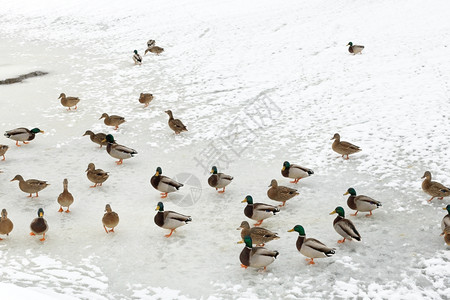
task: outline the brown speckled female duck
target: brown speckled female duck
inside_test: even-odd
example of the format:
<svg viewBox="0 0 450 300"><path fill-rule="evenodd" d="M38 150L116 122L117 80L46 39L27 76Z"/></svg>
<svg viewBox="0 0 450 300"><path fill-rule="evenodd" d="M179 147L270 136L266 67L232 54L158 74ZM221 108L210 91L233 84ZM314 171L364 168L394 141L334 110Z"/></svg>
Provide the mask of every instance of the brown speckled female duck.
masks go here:
<svg viewBox="0 0 450 300"><path fill-rule="evenodd" d="M11 181L11 182L16 180L19 181L19 189L26 193L30 193L28 197L32 197L32 193L36 193L36 197L39 197L38 193L49 185L46 181L43 181L35 179L30 179L25 181L21 175L16 175Z"/></svg>
<svg viewBox="0 0 450 300"><path fill-rule="evenodd" d="M332 145L332 149L336 152L342 155L343 159L345 154L348 157L345 159L349 159L349 155L352 154L359 152L362 150L361 148L348 142L340 140L340 135L336 132L331 140L335 139Z"/></svg>
<svg viewBox="0 0 450 300"><path fill-rule="evenodd" d="M243 243L243 240L245 236L250 236L252 239L253 244L255 244L259 246L264 246L266 242L267 243L273 240L281 238L277 235L277 234L267 229L260 227L256 227L250 228L250 226L248 222L247 221L243 221L240 226L236 229L241 231L241 235L242 241L238 242L239 243Z"/></svg>
<svg viewBox="0 0 450 300"><path fill-rule="evenodd" d="M150 104L149 103L153 100L153 95L149 93L141 93L139 98L139 102L145 105L143 106L146 107Z"/></svg>
<svg viewBox="0 0 450 300"><path fill-rule="evenodd" d="M0 156L4 157L3 158L2 161L6 160L5 159L5 154L6 152L9 148L9 146L5 145L0 145Z"/></svg>
<svg viewBox="0 0 450 300"><path fill-rule="evenodd" d="M437 198L441 200L445 197L450 196L450 189L441 184L441 183L434 181L430 180L432 179L431 173L427 170L422 177L422 179L425 178L425 179L422 183L422 187L423 191L431 196L433 196L427 202L431 202L434 197L439 197Z"/></svg>
<svg viewBox="0 0 450 300"><path fill-rule="evenodd" d="M102 133L95 133L89 130L87 130L84 134L83 136L89 135L91 141L101 146L100 147L101 149L104 144L105 146L107 145L107 141L102 141L106 139L106 135L108 134Z"/></svg>
<svg viewBox="0 0 450 300"><path fill-rule="evenodd" d="M12 221L7 217L7 213L6 209L2 209L1 213L0 224L0 234L2 235L6 235L8 236L11 231L12 231L14 226L13 225ZM2 240L1 237L0 240Z"/></svg>
<svg viewBox="0 0 450 300"><path fill-rule="evenodd" d="M98 186L102 186L102 182L103 184L109 177L108 173L104 171L101 169L95 169L95 167L94 163L89 163L88 167L86 170L87 174L87 178L92 182L94 183L94 185L89 187L94 188Z"/></svg>
<svg viewBox="0 0 450 300"><path fill-rule="evenodd" d="M99 120L103 118L104 118L104 124L108 126L113 126L115 130L117 130L119 126L125 122L125 118L117 115L113 115L109 116L107 113L103 113Z"/></svg>
<svg viewBox="0 0 450 300"><path fill-rule="evenodd" d="M70 212L69 207L73 204L74 200L73 196L72 195L68 190L68 181L69 180L65 179L63 181L63 191L58 197L57 201L60 206L59 212L63 212L64 211L62 207L67 207L67 210L64 212L68 213Z"/></svg>
<svg viewBox="0 0 450 300"><path fill-rule="evenodd" d="M106 233L113 232L114 232L114 228L118 225L119 221L119 217L117 213L112 211L111 207L108 203L105 207L105 213L102 219L103 226L106 232ZM108 228L112 228L110 230L106 229Z"/></svg>
<svg viewBox="0 0 450 300"><path fill-rule="evenodd" d="M74 108L76 111L77 107L78 102L79 104L80 99L77 97L66 97L65 93L61 93L58 99L61 99L61 103L63 106L69 108L66 110L71 110L71 107L75 106Z"/></svg>
<svg viewBox="0 0 450 300"><path fill-rule="evenodd" d="M286 205L286 201L287 201L296 196L300 194L294 189L284 186L278 186L277 182L274 178L271 182L271 185L268 186L271 188L267 191L267 195L270 199L281 202L284 204L280 205L282 207Z"/></svg>
<svg viewBox="0 0 450 300"><path fill-rule="evenodd" d="M174 119L173 115L171 110L164 111L169 115L169 119L168 124L171 129L176 133L174 134L178 134L184 131L188 131L185 125L178 119Z"/></svg>

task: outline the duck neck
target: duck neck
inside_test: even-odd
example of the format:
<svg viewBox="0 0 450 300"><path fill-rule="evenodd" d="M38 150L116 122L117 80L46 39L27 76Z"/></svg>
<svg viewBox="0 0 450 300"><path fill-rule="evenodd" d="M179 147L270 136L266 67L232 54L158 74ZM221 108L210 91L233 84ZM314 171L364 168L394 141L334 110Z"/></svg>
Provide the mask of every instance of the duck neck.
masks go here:
<svg viewBox="0 0 450 300"><path fill-rule="evenodd" d="M344 219L344 218L338 215L335 219L333 223L333 225L334 225L341 220Z"/></svg>
<svg viewBox="0 0 450 300"><path fill-rule="evenodd" d="M351 195L348 197L347 204L349 207L350 208L354 210L356 209L356 206L355 201L356 195Z"/></svg>

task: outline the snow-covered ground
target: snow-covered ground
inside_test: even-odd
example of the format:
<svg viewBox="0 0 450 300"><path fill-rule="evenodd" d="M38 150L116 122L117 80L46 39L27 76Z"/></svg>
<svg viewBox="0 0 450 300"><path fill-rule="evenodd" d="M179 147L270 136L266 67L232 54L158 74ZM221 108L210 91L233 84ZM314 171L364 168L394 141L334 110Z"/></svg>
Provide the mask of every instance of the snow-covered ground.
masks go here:
<svg viewBox="0 0 450 300"><path fill-rule="evenodd" d="M450 29L448 1L351 1L235 1L85 1L0 1L0 80L40 69L50 74L0 88L0 132L18 127L37 127L46 132L27 145L19 148L2 136L0 143L10 145L5 161L0 161L0 208L6 208L15 227L11 235L0 242L0 293L43 293L58 298L64 296L86 299L176 299L191 298L292 299L301 298L448 299L450 292L450 253L440 235L440 224L448 199L427 203L428 196L421 189L421 175L429 169L437 180L450 186L450 161L448 131L450 104ZM265 195L272 178L284 185L299 188L300 196L290 201L281 213L262 224L282 237L265 246L281 253L265 273L240 268L239 224L246 219L241 201L249 194L258 202L276 204ZM339 244L329 213L339 204L350 214L343 194L349 186L384 203L371 218L351 217L362 236L362 241ZM152 223L159 194L148 182L159 165L166 176L191 179L191 183L165 201L165 208L193 216L193 222L179 229L169 240L162 236L168 232ZM297 234L286 232L298 223L305 227L306 234L336 248L336 254L309 267L295 247ZM113 158L82 135L87 130L111 132L120 143L138 150L139 155L116 167ZM17 182L9 182L16 174L49 181L51 185L32 200L19 190ZM213 164L236 178L223 196L207 185L208 171ZM312 168L316 174L293 185L279 174L285 160ZM332 151L330 138L338 131L343 139L359 145L364 150L345 161ZM42 206L50 227L45 243L29 236L29 224ZM111 174L102 188L90 189L84 170L91 161ZM134 48L143 54L147 39L155 39L166 51L160 56L146 55L142 66L134 66L131 58ZM63 178L69 179L69 189L76 199L70 214L58 214L57 196L61 193ZM121 216L115 234L105 234L101 222L106 202ZM115 133L98 119L103 112L125 116L127 122ZM167 126L167 108L185 123L189 131L176 137ZM77 111L66 111L56 99L61 92L82 98ZM351 56L345 46L349 41L366 46L362 55ZM147 109L138 102L140 92L150 92L156 97Z"/></svg>

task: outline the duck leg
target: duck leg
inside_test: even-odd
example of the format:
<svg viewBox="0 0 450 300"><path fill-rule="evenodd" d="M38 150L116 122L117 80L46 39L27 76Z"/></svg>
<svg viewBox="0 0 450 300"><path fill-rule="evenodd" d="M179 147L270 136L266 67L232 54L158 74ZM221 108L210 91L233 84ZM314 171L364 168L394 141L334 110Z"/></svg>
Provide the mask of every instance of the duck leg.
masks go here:
<svg viewBox="0 0 450 300"><path fill-rule="evenodd" d="M169 193L161 193L160 196L161 194L161 198L167 198L168 194Z"/></svg>
<svg viewBox="0 0 450 300"><path fill-rule="evenodd" d="M31 236L35 236L35 233L31 232L30 233L29 235Z"/></svg>
<svg viewBox="0 0 450 300"><path fill-rule="evenodd" d="M241 268L243 268L247 269L249 267L247 266L246 266L242 264L241 263Z"/></svg>
<svg viewBox="0 0 450 300"><path fill-rule="evenodd" d="M118 130L118 125L116 125L114 129L114 130Z"/></svg>
<svg viewBox="0 0 450 300"><path fill-rule="evenodd" d="M69 208L69 206L65 212L68 213L70 212Z"/></svg>
<svg viewBox="0 0 450 300"><path fill-rule="evenodd" d="M351 214L351 216L356 216L358 212L357 210L354 214Z"/></svg>
<svg viewBox="0 0 450 300"><path fill-rule="evenodd" d="M301 178L297 178L293 181L290 181L290 183L298 183Z"/></svg>
<svg viewBox="0 0 450 300"><path fill-rule="evenodd" d="M19 145L19 141L16 141L16 146L21 147L21 145Z"/></svg>
<svg viewBox="0 0 450 300"><path fill-rule="evenodd" d="M371 210L369 214L366 214L366 217L368 217L372 216L372 212Z"/></svg>
<svg viewBox="0 0 450 300"><path fill-rule="evenodd" d="M339 245L340 244L345 242L346 238L342 239L344 240L338 240Z"/></svg>
<svg viewBox="0 0 450 300"><path fill-rule="evenodd" d="M313 258L309 259L306 259L310 262L307 264L311 265L316 263L314 261Z"/></svg>
<svg viewBox="0 0 450 300"><path fill-rule="evenodd" d="M108 231L110 232L114 232L114 228L113 228Z"/></svg>
<svg viewBox="0 0 450 300"><path fill-rule="evenodd" d="M263 220L259 220L258 222L253 225L255 226L260 226L262 224Z"/></svg>
<svg viewBox="0 0 450 300"><path fill-rule="evenodd" d="M40 241L45 241L46 240L45 237L45 232L43 235L43 238L40 239Z"/></svg>
<svg viewBox="0 0 450 300"><path fill-rule="evenodd" d="M30 195L26 197L32 198L30 197L32 197L32 193L30 193Z"/></svg>
<svg viewBox="0 0 450 300"><path fill-rule="evenodd" d="M350 159L349 158L349 155L347 154L346 160Z"/></svg>
<svg viewBox="0 0 450 300"><path fill-rule="evenodd" d="M443 197L440 197L437 199L442 200L443 200Z"/></svg>
<svg viewBox="0 0 450 300"><path fill-rule="evenodd" d="M2 161L6 160L5 159L5 155L3 155L3 157Z"/></svg>
<svg viewBox="0 0 450 300"><path fill-rule="evenodd" d="M426 201L431 202L434 198L434 196L432 197L428 200Z"/></svg>
<svg viewBox="0 0 450 300"><path fill-rule="evenodd" d="M29 144L29 142L23 141L23 144Z"/></svg>
<svg viewBox="0 0 450 300"><path fill-rule="evenodd" d="M116 164L119 165L123 164L123 159L118 160L120 161L116 161Z"/></svg>
<svg viewBox="0 0 450 300"><path fill-rule="evenodd" d="M218 193L224 193L225 191L225 186L222 191L218 191Z"/></svg>
<svg viewBox="0 0 450 300"><path fill-rule="evenodd" d="M108 234L108 231L105 225L103 226L104 228L106 233Z"/></svg>
<svg viewBox="0 0 450 300"><path fill-rule="evenodd" d="M172 235L175 230L176 229L171 229L171 232L168 234L164 236L167 238L168 238Z"/></svg>
<svg viewBox="0 0 450 300"><path fill-rule="evenodd" d="M61 205L60 208L58 211L59 212L63 212L63 209Z"/></svg>
<svg viewBox="0 0 450 300"><path fill-rule="evenodd" d="M286 200L285 202L284 200L282 205L279 205L279 207L284 207L286 204Z"/></svg>
<svg viewBox="0 0 450 300"><path fill-rule="evenodd" d="M38 192L36 192L36 196L34 197L39 197Z"/></svg>
<svg viewBox="0 0 450 300"><path fill-rule="evenodd" d="M96 185L90 186L90 188L94 188L97 187L97 183L94 184Z"/></svg>

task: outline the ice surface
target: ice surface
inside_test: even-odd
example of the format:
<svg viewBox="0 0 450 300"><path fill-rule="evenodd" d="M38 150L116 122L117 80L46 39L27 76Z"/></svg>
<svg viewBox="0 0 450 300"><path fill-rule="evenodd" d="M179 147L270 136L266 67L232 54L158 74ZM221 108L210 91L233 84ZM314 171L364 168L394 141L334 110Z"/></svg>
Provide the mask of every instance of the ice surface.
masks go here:
<svg viewBox="0 0 450 300"><path fill-rule="evenodd" d="M184 298L297 299L359 298L366 299L447 299L450 292L450 258L439 229L447 199L428 204L420 186L423 172L430 169L435 179L450 186L450 165L448 132L450 87L448 2L441 0L431 2L417 1L219 1L85 1L70 2L0 1L0 80L36 70L48 71L48 75L0 88L0 132L22 126L44 130L31 144L18 148L3 136L0 143L10 145L5 161L0 161L0 206L6 208L16 228L0 244L0 291L21 287L84 299L180 299ZM242 246L236 244L240 236L235 229L244 220L242 199L249 193L258 202L272 203L265 194L271 179L295 188L279 173L284 160L311 167L316 173L297 184L301 196L289 201L281 213L262 224L282 237L266 245L281 254L265 273L240 268L238 259ZM163 237L167 232L153 224L154 209L160 198L148 181L159 165L169 177L190 173L201 181L202 189L186 187L165 201L166 209L192 215L193 222L179 229L169 240ZM346 197L341 195L350 187L383 203L370 220L362 214L351 218L362 235L362 241L337 245L339 237L332 227L333 216L327 214L340 204L346 209ZM295 248L296 234L286 232L298 223L305 227L306 234L338 249L335 255L309 266ZM87 130L112 132L118 142L137 150L140 154L117 167L111 157L82 134ZM40 193L40 198L28 199L15 182L9 182L16 174L49 181L51 185ZM207 185L207 172L213 163L235 179L222 196ZM364 150L345 162L331 150L331 138L335 132ZM45 243L28 236L29 224L41 206L50 227ZM102 188L90 189L84 170L91 161L111 175ZM69 189L75 198L71 214L58 214L57 200L64 177L69 179ZM142 54L150 37L166 50L161 56L145 55L143 66L134 66L131 57L134 48ZM100 223L106 202L121 216L115 233L106 235ZM115 133L98 119L103 112L125 116L127 122ZM167 108L190 130L176 137L167 126ZM66 111L56 99L61 92L81 98L77 111ZM351 56L345 46L349 41L366 46L362 55ZM140 92L151 92L155 97L148 109L138 102ZM195 194L193 203L182 202L183 195Z"/></svg>

